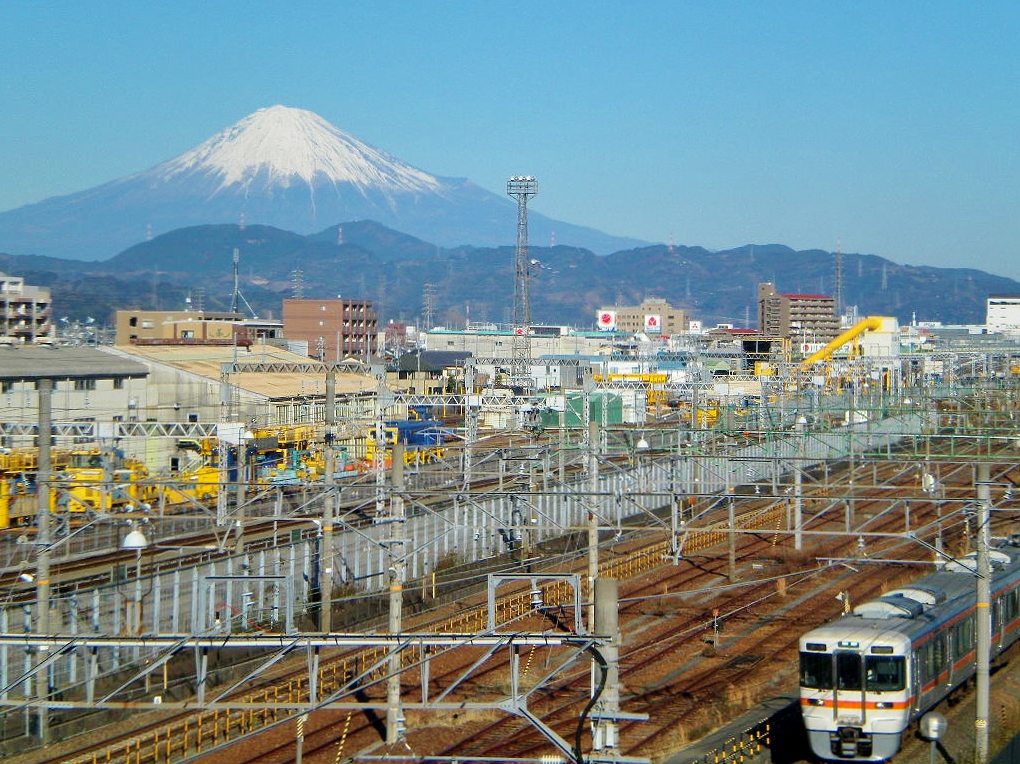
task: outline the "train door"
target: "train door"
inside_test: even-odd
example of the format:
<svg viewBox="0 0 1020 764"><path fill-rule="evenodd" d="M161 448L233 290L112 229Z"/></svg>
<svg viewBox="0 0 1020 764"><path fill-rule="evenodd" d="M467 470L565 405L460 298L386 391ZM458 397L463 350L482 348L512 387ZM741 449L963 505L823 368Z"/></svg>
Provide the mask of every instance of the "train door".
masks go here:
<svg viewBox="0 0 1020 764"><path fill-rule="evenodd" d="M1002 599L1004 615L1003 616L1003 626L1002 647L1005 648L1012 644L1016 639L1018 627L1017 619L1020 614L1020 589L1014 588L1003 595Z"/></svg>
<svg viewBox="0 0 1020 764"><path fill-rule="evenodd" d="M860 652L847 650L838 650L833 653L835 669L834 698L834 714L838 716L841 697L846 703L858 704L861 710L862 724L865 720L866 714L866 704L864 698L864 663Z"/></svg>
<svg viewBox="0 0 1020 764"><path fill-rule="evenodd" d="M951 653L947 648L947 642L945 630L936 634L932 640L933 658L933 662L936 667L936 684L944 675L946 688L951 687L952 662Z"/></svg>
<svg viewBox="0 0 1020 764"><path fill-rule="evenodd" d="M941 638L944 645L946 671L947 673L946 686L951 688L956 685L955 670L957 655L955 647L955 640L952 628L947 628L941 633Z"/></svg>
<svg viewBox="0 0 1020 764"><path fill-rule="evenodd" d="M1002 651L1005 645L1004 623L1002 603L1004 599L1000 598L993 600L991 610L991 624L992 644L996 654Z"/></svg>
<svg viewBox="0 0 1020 764"><path fill-rule="evenodd" d="M910 696L913 700L913 711L918 712L921 707L921 697L923 684L922 677L922 668L917 649L912 649L910 653L910 659L909 684L911 692Z"/></svg>

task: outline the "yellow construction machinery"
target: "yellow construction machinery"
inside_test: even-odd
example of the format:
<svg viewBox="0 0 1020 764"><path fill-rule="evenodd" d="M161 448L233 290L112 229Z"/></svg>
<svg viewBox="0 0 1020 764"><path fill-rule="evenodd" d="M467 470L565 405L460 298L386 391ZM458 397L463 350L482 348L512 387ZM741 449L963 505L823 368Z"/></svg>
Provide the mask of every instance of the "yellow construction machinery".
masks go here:
<svg viewBox="0 0 1020 764"><path fill-rule="evenodd" d="M878 316L863 319L853 326L843 332L820 349L805 358L801 363L801 367L806 369L821 361L829 360L835 352L847 345L851 344L849 355L851 359L860 355L860 346L852 343L864 333L881 331L888 332L898 332L897 318Z"/></svg>

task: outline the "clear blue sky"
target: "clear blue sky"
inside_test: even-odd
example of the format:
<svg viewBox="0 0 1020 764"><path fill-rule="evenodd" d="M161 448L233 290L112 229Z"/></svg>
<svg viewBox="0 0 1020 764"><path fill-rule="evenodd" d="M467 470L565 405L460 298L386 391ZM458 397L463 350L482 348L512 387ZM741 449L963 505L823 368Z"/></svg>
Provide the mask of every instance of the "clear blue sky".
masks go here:
<svg viewBox="0 0 1020 764"><path fill-rule="evenodd" d="M100 2L8 0L0 4L0 210L87 188L155 165L186 150L260 107L278 104L310 109L355 136L433 174L465 178L500 194L509 175L535 174L541 186L532 208L549 216L616 234L716 248L775 242L809 248L878 254L898 262L979 268L1020 279L1020 2L1008 2L560 2L458 2L366 0L362 2Z"/></svg>

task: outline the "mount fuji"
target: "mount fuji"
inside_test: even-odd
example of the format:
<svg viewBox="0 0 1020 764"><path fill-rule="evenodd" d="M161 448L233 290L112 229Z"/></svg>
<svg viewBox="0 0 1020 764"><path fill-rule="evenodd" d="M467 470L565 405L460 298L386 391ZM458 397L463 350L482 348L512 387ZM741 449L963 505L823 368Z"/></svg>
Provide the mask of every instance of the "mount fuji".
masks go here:
<svg viewBox="0 0 1020 764"><path fill-rule="evenodd" d="M145 171L76 193L49 199L0 213L0 251L87 260L108 258L149 237L183 227L217 223L265 224L306 235L340 223L368 219L441 246L512 244L516 239L516 203L464 179L435 177L345 133L310 111L275 105L255 112L186 153ZM581 247L603 254L640 245L639 240L610 236L594 229L556 221L529 210L530 240L547 244L554 234L557 243Z"/></svg>

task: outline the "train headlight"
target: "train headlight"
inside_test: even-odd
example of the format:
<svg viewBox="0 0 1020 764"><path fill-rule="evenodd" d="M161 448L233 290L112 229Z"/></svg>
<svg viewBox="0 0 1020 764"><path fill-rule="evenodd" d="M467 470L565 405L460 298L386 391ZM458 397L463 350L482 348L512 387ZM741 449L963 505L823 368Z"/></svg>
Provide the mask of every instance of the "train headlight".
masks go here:
<svg viewBox="0 0 1020 764"><path fill-rule="evenodd" d="M893 704L888 702L876 702L875 707L877 709L887 709L892 708Z"/></svg>
<svg viewBox="0 0 1020 764"><path fill-rule="evenodd" d="M810 705L817 706L824 706L825 702L824 699L818 698L813 698L809 700Z"/></svg>

